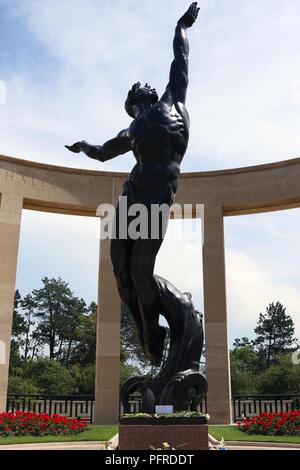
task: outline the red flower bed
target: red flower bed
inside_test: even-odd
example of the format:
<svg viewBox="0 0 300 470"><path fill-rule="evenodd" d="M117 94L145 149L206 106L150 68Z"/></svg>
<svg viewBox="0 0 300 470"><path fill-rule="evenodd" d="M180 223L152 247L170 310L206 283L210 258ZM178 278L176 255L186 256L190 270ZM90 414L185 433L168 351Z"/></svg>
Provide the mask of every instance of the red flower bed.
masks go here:
<svg viewBox="0 0 300 470"><path fill-rule="evenodd" d="M248 434L275 435L300 435L300 410L295 410L293 411L277 413L264 413L258 416L251 418L245 418L243 422L238 424L238 428L242 431Z"/></svg>
<svg viewBox="0 0 300 470"><path fill-rule="evenodd" d="M27 435L35 436L58 435L63 435L78 434L88 429L87 426L86 420L74 419L56 414L50 416L44 413L22 412L18 411L14 413L0 413L0 437Z"/></svg>

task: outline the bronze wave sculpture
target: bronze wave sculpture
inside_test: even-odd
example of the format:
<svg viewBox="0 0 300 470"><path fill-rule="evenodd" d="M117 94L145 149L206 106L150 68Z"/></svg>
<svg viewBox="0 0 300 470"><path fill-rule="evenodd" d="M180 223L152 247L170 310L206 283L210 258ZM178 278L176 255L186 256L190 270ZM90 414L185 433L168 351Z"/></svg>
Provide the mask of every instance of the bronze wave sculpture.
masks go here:
<svg viewBox="0 0 300 470"><path fill-rule="evenodd" d="M173 203L178 187L178 177L180 173L180 165L187 148L189 137L189 117L185 104L188 81L188 67L189 45L186 32L196 21L199 9L195 1L177 23L173 45L174 59L171 65L169 82L163 95L159 98L156 90L147 84L143 86L139 83L134 84L127 97L125 104L126 111L133 120L128 129L122 130L116 137L100 146L91 145L84 140L65 147L75 153L83 152L91 158L104 162L132 150L137 162L123 186L122 197L127 197L127 211L122 210L120 203L116 209L114 236L111 240L111 259L119 293L122 301L134 320L145 355L151 363L157 365L161 363L165 347L166 329L159 324L159 315L164 316L170 327L170 344L168 357L157 376L150 380L143 377L134 377L125 383L121 392L124 409L128 412L128 398L136 389L142 392L142 411L153 412L156 404L173 405L175 410L195 409L207 388L206 380L199 371L203 340L202 317L195 311L190 294L183 294L167 281L153 274L156 257L162 243L169 218L169 212L157 222L151 218L151 209L153 205L166 205L169 209ZM128 213L135 204L141 204L147 208L147 220L148 234L151 234L155 222L159 224L158 237L131 237L129 226L133 219ZM126 235L121 230L125 223Z"/></svg>

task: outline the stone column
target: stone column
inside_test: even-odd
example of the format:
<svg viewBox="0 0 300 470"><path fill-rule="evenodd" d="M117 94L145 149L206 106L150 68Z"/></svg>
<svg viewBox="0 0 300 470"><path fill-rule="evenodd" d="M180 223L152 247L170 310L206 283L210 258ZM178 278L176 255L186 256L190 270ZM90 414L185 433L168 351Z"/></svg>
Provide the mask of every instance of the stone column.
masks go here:
<svg viewBox="0 0 300 470"><path fill-rule="evenodd" d="M209 206L205 205L204 210L204 216L202 220L203 242L203 273L204 295L205 331L206 363L208 386L207 402L212 424L227 424L231 423L231 390L229 360L227 320L225 266L224 239L223 214L221 207Z"/></svg>
<svg viewBox="0 0 300 470"><path fill-rule="evenodd" d="M97 327L96 379L95 396L95 424L110 425L119 423L119 406L120 400L119 396L120 378L120 323L121 303L112 269L109 250L109 239L101 240L100 247L99 299L97 304L99 305Z"/></svg>
<svg viewBox="0 0 300 470"><path fill-rule="evenodd" d="M23 201L23 197L14 195L15 194L2 193L0 196L0 412L5 411L6 406L9 364L12 325L16 274L21 216Z"/></svg>

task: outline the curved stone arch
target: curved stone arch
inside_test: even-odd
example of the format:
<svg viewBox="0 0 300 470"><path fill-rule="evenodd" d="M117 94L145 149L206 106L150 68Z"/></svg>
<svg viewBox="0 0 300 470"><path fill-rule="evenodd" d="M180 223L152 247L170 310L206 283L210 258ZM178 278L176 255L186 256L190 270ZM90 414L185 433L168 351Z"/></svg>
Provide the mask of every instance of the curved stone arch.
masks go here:
<svg viewBox="0 0 300 470"><path fill-rule="evenodd" d="M176 202L180 204L203 204L203 269L207 372L209 385L208 398L208 408L212 421L220 424L230 422L231 416L227 327L223 216L249 214L300 207L300 158L275 163L227 170L182 174ZM102 203L117 203L126 173L85 170L43 164L0 155L0 343L10 344L12 318L20 225L22 209L95 217L98 205ZM99 303L101 310L101 322L98 321L97 332L96 403L95 418L98 423L111 424L119 420L119 379L120 303L111 269L108 239L100 243ZM8 364L0 364L0 411L5 410L8 373ZM200 216L196 211L194 217Z"/></svg>
<svg viewBox="0 0 300 470"><path fill-rule="evenodd" d="M177 202L181 204L204 204L223 207L224 215L246 214L297 207L300 205L300 158L285 161L249 167L217 171L186 173L181 175L180 188L177 197ZM43 164L0 155L0 192L12 192L23 197L24 201L24 208L77 215L87 215L94 216L98 204L111 202L115 202L122 188L126 173L86 170Z"/></svg>

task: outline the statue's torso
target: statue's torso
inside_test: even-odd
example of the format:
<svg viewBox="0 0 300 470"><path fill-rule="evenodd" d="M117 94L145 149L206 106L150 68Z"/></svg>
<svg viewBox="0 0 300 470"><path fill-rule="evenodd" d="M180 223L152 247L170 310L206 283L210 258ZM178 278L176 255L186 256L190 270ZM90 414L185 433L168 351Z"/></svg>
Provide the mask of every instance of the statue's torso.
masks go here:
<svg viewBox="0 0 300 470"><path fill-rule="evenodd" d="M171 107L160 101L157 104L148 110L133 121L129 128L129 136L132 142L134 154L138 163L143 163L158 162L162 164L175 163L180 164L187 147L189 131L188 115L183 105L173 106Z"/></svg>
<svg viewBox="0 0 300 470"><path fill-rule="evenodd" d="M185 153L187 147L189 135L189 124L188 115L184 105L174 105L171 107L160 101L157 104L134 120L128 130L137 164L132 171L129 179L145 191L153 191L160 186L165 184L168 180L175 181L179 175L181 162Z"/></svg>

